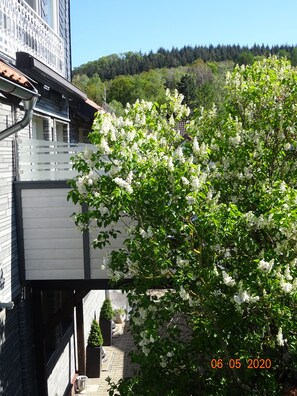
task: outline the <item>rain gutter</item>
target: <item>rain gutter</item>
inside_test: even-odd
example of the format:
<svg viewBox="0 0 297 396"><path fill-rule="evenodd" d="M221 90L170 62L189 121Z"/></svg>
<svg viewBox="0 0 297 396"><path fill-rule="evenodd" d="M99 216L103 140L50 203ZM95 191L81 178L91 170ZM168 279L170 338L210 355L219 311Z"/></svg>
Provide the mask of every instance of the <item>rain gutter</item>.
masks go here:
<svg viewBox="0 0 297 396"><path fill-rule="evenodd" d="M37 102L39 96L38 92L35 87L31 85L32 89L28 89L7 79L0 76L0 92L11 95L15 96L21 99L24 107L24 115L22 119L18 122L14 124L0 132L0 141L6 138L24 128L29 124L32 119L33 115L33 110Z"/></svg>

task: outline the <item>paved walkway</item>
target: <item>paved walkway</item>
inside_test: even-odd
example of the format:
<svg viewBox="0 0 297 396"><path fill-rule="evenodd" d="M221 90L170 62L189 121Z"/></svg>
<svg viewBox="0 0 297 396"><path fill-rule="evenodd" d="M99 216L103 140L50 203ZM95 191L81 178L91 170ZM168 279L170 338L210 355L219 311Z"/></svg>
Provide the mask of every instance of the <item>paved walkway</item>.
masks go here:
<svg viewBox="0 0 297 396"><path fill-rule="evenodd" d="M84 393L76 393L78 394L82 394L86 396L104 396L108 395L109 384L104 380L109 376L115 384L119 379L133 376L133 371L135 367L130 361L128 354L133 348L133 340L129 330L129 322L123 325L117 325L118 335L113 338L113 345L104 347L107 358L103 364L101 376L100 378L89 378L86 382L86 389Z"/></svg>

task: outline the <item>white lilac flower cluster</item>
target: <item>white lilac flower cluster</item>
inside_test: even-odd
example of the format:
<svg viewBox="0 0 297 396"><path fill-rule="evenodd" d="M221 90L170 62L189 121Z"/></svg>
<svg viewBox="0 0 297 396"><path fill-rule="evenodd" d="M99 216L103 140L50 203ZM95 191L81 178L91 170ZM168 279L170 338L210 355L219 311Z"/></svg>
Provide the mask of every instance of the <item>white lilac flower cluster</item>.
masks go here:
<svg viewBox="0 0 297 396"><path fill-rule="evenodd" d="M131 182L130 184L128 180L125 180L119 177L115 177L117 178L113 179L116 184L120 187L125 190L129 193L132 194L133 192L133 188L131 186Z"/></svg>
<svg viewBox="0 0 297 396"><path fill-rule="evenodd" d="M185 290L183 286L181 286L179 291L179 295L183 301L187 301L190 307L192 307L194 303L193 299L192 298L189 293Z"/></svg>
<svg viewBox="0 0 297 396"><path fill-rule="evenodd" d="M87 191L87 186L91 186L97 181L99 177L97 173L91 170L88 175L83 176L79 177L78 178L76 181L76 185L79 193L81 194L85 194Z"/></svg>
<svg viewBox="0 0 297 396"><path fill-rule="evenodd" d="M235 286L236 283L234 279L224 271L222 271L222 275L224 284L231 287L234 286Z"/></svg>
<svg viewBox="0 0 297 396"><path fill-rule="evenodd" d="M281 290L285 293L291 293L297 290L297 279L294 279L291 273L290 265L288 264L285 268L284 272L282 273L279 269L276 274L276 275L279 280L279 285Z"/></svg>
<svg viewBox="0 0 297 396"><path fill-rule="evenodd" d="M285 341L286 343L287 341L288 340L283 338L282 328L280 327L278 331L277 338L276 336L276 341L279 346L283 346L285 345Z"/></svg>
<svg viewBox="0 0 297 396"><path fill-rule="evenodd" d="M187 118L190 114L190 110L187 106L182 104L184 97L181 93L180 95L177 90L174 90L172 94L168 88L165 93L167 98L173 103L173 109L172 109L177 119Z"/></svg>
<svg viewBox="0 0 297 396"><path fill-rule="evenodd" d="M266 218L265 218L262 213L260 216L256 216L252 211L248 211L250 212L245 213L244 217L245 217L247 225L252 228L258 229L262 229L273 225L273 217L271 214Z"/></svg>
<svg viewBox="0 0 297 396"><path fill-rule="evenodd" d="M147 239L152 238L154 234L153 235L153 231L151 227L152 226L149 226L146 231L144 229L140 228L139 231L140 234L143 239Z"/></svg>
<svg viewBox="0 0 297 396"><path fill-rule="evenodd" d="M147 311L144 308L140 307L137 312L138 312L138 316L136 313L133 315L133 323L138 326L141 326L146 319L147 315Z"/></svg>
<svg viewBox="0 0 297 396"><path fill-rule="evenodd" d="M251 296L248 291L243 289L241 284L239 284L239 289L238 293L235 294L233 298L235 302L239 305L243 304L244 303L253 303L259 301L260 297L258 296Z"/></svg>
<svg viewBox="0 0 297 396"><path fill-rule="evenodd" d="M95 164L93 160L92 161L92 157L94 153L88 146L85 146L84 151L78 154L79 157L83 159L90 168L94 167Z"/></svg>
<svg viewBox="0 0 297 396"><path fill-rule="evenodd" d="M203 141L200 146L198 143L196 135L193 139L193 153L198 156L203 156L207 154L208 148L207 146Z"/></svg>
<svg viewBox="0 0 297 396"><path fill-rule="evenodd" d="M108 253L106 253L103 258L103 264L102 262L101 269L103 270L107 270L109 267L109 265L111 261L111 255Z"/></svg>
<svg viewBox="0 0 297 396"><path fill-rule="evenodd" d="M138 261L133 262L129 257L128 257L126 261L126 264L128 268L128 274L129 276L138 275L139 273Z"/></svg>
<svg viewBox="0 0 297 396"><path fill-rule="evenodd" d="M269 260L271 261L266 261L263 259L262 258L259 262L258 267L259 270L265 273L270 273L274 265L274 259Z"/></svg>
<svg viewBox="0 0 297 396"><path fill-rule="evenodd" d="M185 259L183 259L178 255L176 259L176 262L177 266L182 267L183 267L189 264L189 260Z"/></svg>
<svg viewBox="0 0 297 396"><path fill-rule="evenodd" d="M98 209L101 215L102 216L103 216L109 213L109 209L103 204L101 202Z"/></svg>
<svg viewBox="0 0 297 396"><path fill-rule="evenodd" d="M140 337L143 339L139 342L139 346L141 347L146 346L150 344L155 342L156 341L154 337L150 334L148 334L148 332L144 330L140 332Z"/></svg>

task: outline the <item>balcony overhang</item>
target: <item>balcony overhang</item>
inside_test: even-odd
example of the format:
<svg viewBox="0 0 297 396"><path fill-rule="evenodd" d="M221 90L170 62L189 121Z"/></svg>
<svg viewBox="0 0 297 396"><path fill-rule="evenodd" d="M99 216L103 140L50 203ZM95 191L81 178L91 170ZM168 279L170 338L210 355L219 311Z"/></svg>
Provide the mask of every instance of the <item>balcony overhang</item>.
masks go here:
<svg viewBox="0 0 297 396"><path fill-rule="evenodd" d="M47 66L43 63L28 53L24 52L16 52L16 66L23 72L27 74L31 77L37 80L38 82L48 86L57 92L66 95L71 99L85 102L88 98L87 99L87 95L70 82Z"/></svg>

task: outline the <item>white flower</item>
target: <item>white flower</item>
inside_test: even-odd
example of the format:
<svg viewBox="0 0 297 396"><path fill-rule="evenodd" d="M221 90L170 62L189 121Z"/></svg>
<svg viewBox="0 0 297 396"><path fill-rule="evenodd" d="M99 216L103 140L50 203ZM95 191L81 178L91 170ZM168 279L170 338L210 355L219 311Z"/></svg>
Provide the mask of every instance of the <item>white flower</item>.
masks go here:
<svg viewBox="0 0 297 396"><path fill-rule="evenodd" d="M167 364L165 357L161 355L160 357L161 361L160 362L160 366L164 368L168 365Z"/></svg>
<svg viewBox="0 0 297 396"><path fill-rule="evenodd" d="M285 192L286 190L286 183L284 182L283 181L280 185L280 190L281 192Z"/></svg>
<svg viewBox="0 0 297 396"><path fill-rule="evenodd" d="M174 126L175 125L175 121L173 115L171 115L169 119L169 125Z"/></svg>
<svg viewBox="0 0 297 396"><path fill-rule="evenodd" d="M226 258L231 257L230 249L227 248L224 254L225 259Z"/></svg>
<svg viewBox="0 0 297 396"><path fill-rule="evenodd" d="M246 301L247 301L249 296L247 292L241 292L239 293L235 295L234 294L234 299L236 303L240 305Z"/></svg>
<svg viewBox="0 0 297 396"><path fill-rule="evenodd" d="M175 152L176 156L177 156L181 163L184 163L185 161L182 148L180 147L178 147Z"/></svg>
<svg viewBox="0 0 297 396"><path fill-rule="evenodd" d="M196 137L194 137L193 142L193 153L197 155L205 155L207 152L207 147L203 141L200 147L198 143Z"/></svg>
<svg viewBox="0 0 297 396"><path fill-rule="evenodd" d="M258 296L250 296L249 301L249 302L253 302L251 303L256 302L260 300L260 297Z"/></svg>
<svg viewBox="0 0 297 396"><path fill-rule="evenodd" d="M177 260L175 261L177 261L177 265L182 267L183 266L188 264L189 262L189 260L185 260L183 259L179 256L177 256Z"/></svg>
<svg viewBox="0 0 297 396"><path fill-rule="evenodd" d="M294 286L290 283L284 282L283 278L280 283L280 286L282 290L286 293L290 293L292 291L293 287Z"/></svg>
<svg viewBox="0 0 297 396"><path fill-rule="evenodd" d="M147 238L149 238L153 237L153 232L151 226L149 226L147 230Z"/></svg>
<svg viewBox="0 0 297 396"><path fill-rule="evenodd" d="M195 199L195 198L189 195L187 196L186 197L187 203L190 205L194 204L196 200Z"/></svg>
<svg viewBox="0 0 297 396"><path fill-rule="evenodd" d="M180 294L180 297L184 300L189 300L189 295L187 291L186 293L186 290L182 287L184 286L181 286L179 294Z"/></svg>
<svg viewBox="0 0 297 396"><path fill-rule="evenodd" d="M191 177L191 184L193 191L194 191L198 190L200 185L200 181L198 177Z"/></svg>
<svg viewBox="0 0 297 396"><path fill-rule="evenodd" d="M131 170L128 175L126 180L128 184L131 184L133 179L133 173Z"/></svg>
<svg viewBox="0 0 297 396"><path fill-rule="evenodd" d="M184 185L188 185L189 184L189 180L185 177L183 177L185 176L181 177L181 180Z"/></svg>
<svg viewBox="0 0 297 396"><path fill-rule="evenodd" d="M100 214L103 216L109 212L108 208L106 207L102 204L100 204L99 207Z"/></svg>
<svg viewBox="0 0 297 396"><path fill-rule="evenodd" d="M148 348L144 346L142 349L143 353L147 356L149 354L150 350L149 348L148 350Z"/></svg>
<svg viewBox="0 0 297 396"><path fill-rule="evenodd" d="M127 192L132 193L133 193L133 190L130 184L126 181L121 178L117 177L114 180L114 182L122 188L126 190Z"/></svg>
<svg viewBox="0 0 297 396"><path fill-rule="evenodd" d="M230 137L229 140L232 145L237 146L240 144L241 139L240 135L236 135L235 137Z"/></svg>
<svg viewBox="0 0 297 396"><path fill-rule="evenodd" d="M235 280L224 271L222 271L223 281L226 284L224 285L230 286L234 286L236 284Z"/></svg>
<svg viewBox="0 0 297 396"><path fill-rule="evenodd" d="M258 265L258 269L262 271L262 272L266 272L269 273L273 267L274 263L274 259L273 259L268 262L263 259L261 260L260 261Z"/></svg>
<svg viewBox="0 0 297 396"><path fill-rule="evenodd" d="M172 158L168 158L167 162L167 166L169 170L169 171L173 171L174 170L174 166L173 163Z"/></svg>
<svg viewBox="0 0 297 396"><path fill-rule="evenodd" d="M107 155L111 153L111 150L108 145L107 141L103 138L102 139L99 145L98 144L98 148L102 154L107 154Z"/></svg>
<svg viewBox="0 0 297 396"><path fill-rule="evenodd" d="M287 265L285 271L284 275L285 279L289 281L293 280L293 278L290 271L289 265Z"/></svg>
<svg viewBox="0 0 297 396"><path fill-rule="evenodd" d="M250 296L248 292L244 290L239 291L235 296L234 294L234 301L239 305L240 305L245 302L255 302L259 301L260 297L258 296Z"/></svg>
<svg viewBox="0 0 297 396"><path fill-rule="evenodd" d="M139 310L139 314L141 319L144 320L146 318L147 314L146 310L144 308L140 307Z"/></svg>
<svg viewBox="0 0 297 396"><path fill-rule="evenodd" d="M84 183L84 179L83 177L79 177L76 182L76 185L79 193L81 194L85 194L86 192L86 187Z"/></svg>
<svg viewBox="0 0 297 396"><path fill-rule="evenodd" d="M145 239L147 236L147 235L146 231L141 228L140 227L139 232L141 236L141 237Z"/></svg>
<svg viewBox="0 0 297 396"><path fill-rule="evenodd" d="M111 260L111 258L109 254L106 254L103 258L103 265L104 267L108 267L109 264Z"/></svg>
<svg viewBox="0 0 297 396"><path fill-rule="evenodd" d="M279 328L279 329L276 339L278 345L280 346L284 346L286 339L283 338L282 328Z"/></svg>
<svg viewBox="0 0 297 396"><path fill-rule="evenodd" d="M199 145L197 141L197 139L198 138L194 137L193 142L193 151L195 154L199 154L199 149L200 149Z"/></svg>

